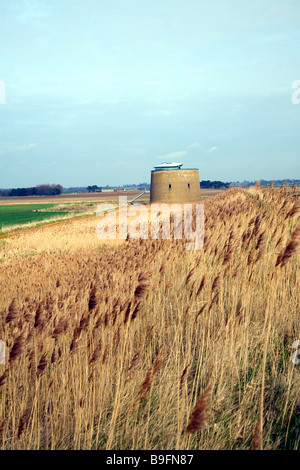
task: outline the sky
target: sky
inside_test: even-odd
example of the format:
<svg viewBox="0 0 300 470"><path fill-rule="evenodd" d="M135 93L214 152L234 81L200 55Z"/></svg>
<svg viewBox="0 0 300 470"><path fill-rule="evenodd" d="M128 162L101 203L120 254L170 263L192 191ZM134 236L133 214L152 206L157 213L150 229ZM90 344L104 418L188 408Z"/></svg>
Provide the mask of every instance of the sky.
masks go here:
<svg viewBox="0 0 300 470"><path fill-rule="evenodd" d="M0 0L0 188L25 187L46 183L69 186L114 185L149 182L152 168L160 162L181 162L185 168L198 168L200 180L236 181L266 179L299 178L300 114L300 6L299 0L153 0Z"/></svg>

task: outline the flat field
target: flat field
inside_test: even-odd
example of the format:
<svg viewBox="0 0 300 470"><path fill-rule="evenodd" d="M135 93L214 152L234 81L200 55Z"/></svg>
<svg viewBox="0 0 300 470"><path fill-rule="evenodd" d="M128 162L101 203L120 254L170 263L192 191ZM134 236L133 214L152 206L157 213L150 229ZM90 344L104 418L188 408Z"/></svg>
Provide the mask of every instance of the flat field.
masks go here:
<svg viewBox="0 0 300 470"><path fill-rule="evenodd" d="M82 193L63 193L59 195L55 196L37 196L15 197L4 197L0 198L0 204L21 204L50 203L56 204L65 203L73 203L88 202L95 203L98 201L118 201L119 196L127 196L128 200L132 199L144 191L119 191L121 192L116 192L90 193L86 192ZM150 193L145 193L139 200L145 201L149 202Z"/></svg>
<svg viewBox="0 0 300 470"><path fill-rule="evenodd" d="M5 363L0 364L0 449L148 449L152 450L195 449L300 449L300 366L297 362L297 342L300 338L299 257L299 198L285 189L252 187L247 189L233 188L203 200L205 217L204 244L200 250L186 250L187 238L175 239L172 217L170 239L99 239L95 231L100 218L92 215L5 234L0 241L0 338L5 346Z"/></svg>
<svg viewBox="0 0 300 470"><path fill-rule="evenodd" d="M55 196L36 196L0 198L0 205L17 204L45 204L82 203L87 202L94 203L106 201L117 203L120 196L125 197L125 195L129 201L143 192L144 191L122 191L118 192L88 193L68 193ZM201 197L204 198L215 196L224 190L212 189L201 189ZM149 202L150 194L148 191L136 201L141 202Z"/></svg>
<svg viewBox="0 0 300 470"><path fill-rule="evenodd" d="M119 197L126 197L129 202L141 193L141 191L123 191L121 192L97 193L85 193L63 194L56 196L36 196L5 198L0 198L0 233L6 233L12 230L27 228L42 224L41 222L48 223L58 220L86 215L95 215L99 204L108 203L118 207L119 201ZM202 190L202 200L211 197L221 192L221 190ZM149 203L149 193L145 193L135 202L145 204Z"/></svg>
<svg viewBox="0 0 300 470"><path fill-rule="evenodd" d="M57 212L51 210L54 206L54 204L15 204L13 205L0 205L0 228L10 225L15 225L24 224L35 221L41 221L46 218L53 216L57 216ZM39 212L43 210L46 212Z"/></svg>

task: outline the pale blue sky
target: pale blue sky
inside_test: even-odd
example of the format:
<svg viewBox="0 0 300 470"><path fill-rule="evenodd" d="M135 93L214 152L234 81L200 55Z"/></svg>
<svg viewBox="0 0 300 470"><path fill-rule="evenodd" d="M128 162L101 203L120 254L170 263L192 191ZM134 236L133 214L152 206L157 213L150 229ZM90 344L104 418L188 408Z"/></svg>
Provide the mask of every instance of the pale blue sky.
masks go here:
<svg viewBox="0 0 300 470"><path fill-rule="evenodd" d="M187 167L199 167L200 179L221 180L226 181L289 178L299 178L300 106L292 103L292 83L300 78L300 2L294 0L150 0L0 0L0 79L6 86L6 104L0 104L0 188L31 186L42 183L59 183L65 186L118 184L150 181L150 172L154 165L163 161L180 161Z"/></svg>

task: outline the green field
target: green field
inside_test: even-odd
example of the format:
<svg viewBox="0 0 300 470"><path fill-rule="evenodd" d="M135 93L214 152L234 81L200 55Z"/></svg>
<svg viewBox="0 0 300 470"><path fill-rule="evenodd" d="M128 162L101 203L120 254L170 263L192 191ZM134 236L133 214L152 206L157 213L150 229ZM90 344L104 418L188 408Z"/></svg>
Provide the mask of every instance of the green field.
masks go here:
<svg viewBox="0 0 300 470"><path fill-rule="evenodd" d="M21 204L19 205L0 205L0 229L7 226L24 224L32 222L37 222L54 217L58 217L58 213L56 211L47 211L55 206L55 204ZM47 212L37 212L42 209L46 209Z"/></svg>
<svg viewBox="0 0 300 470"><path fill-rule="evenodd" d="M96 213L96 207L104 201L94 201L92 202L75 202L77 203L66 202L57 204L53 203L37 204L20 204L0 205L0 231L2 230L6 231L6 227L14 227L23 226L31 223L38 224L48 220L57 219L62 219L95 213Z"/></svg>

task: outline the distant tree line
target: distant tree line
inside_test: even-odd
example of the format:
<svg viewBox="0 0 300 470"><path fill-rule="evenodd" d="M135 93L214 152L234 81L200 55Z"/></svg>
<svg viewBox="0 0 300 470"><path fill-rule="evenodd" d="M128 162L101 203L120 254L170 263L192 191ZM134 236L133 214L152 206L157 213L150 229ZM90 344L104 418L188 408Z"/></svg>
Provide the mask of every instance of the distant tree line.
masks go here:
<svg viewBox="0 0 300 470"><path fill-rule="evenodd" d="M225 189L229 188L230 184L231 183L226 183L219 181L202 180L201 182L200 180L200 187L203 189L209 189L207 188L216 189Z"/></svg>
<svg viewBox="0 0 300 470"><path fill-rule="evenodd" d="M18 188L6 189L0 190L0 197L8 197L29 196L33 196L54 195L58 195L62 193L63 189L62 185L56 184L43 184L34 187L22 188Z"/></svg>
<svg viewBox="0 0 300 470"><path fill-rule="evenodd" d="M97 186L98 185L94 185L90 186L86 186L88 187L86 188L88 192L101 192L102 190L102 188Z"/></svg>
<svg viewBox="0 0 300 470"><path fill-rule="evenodd" d="M286 186L299 185L300 185L300 180L298 179L285 179L269 180L265 180L261 179L260 181L259 179L259 185L262 186L268 186L272 183L276 186L280 186L284 183ZM235 186L246 187L254 186L257 182L257 180L253 181L249 181L245 180L243 182L239 182L239 181L235 182L231 182L231 186Z"/></svg>

